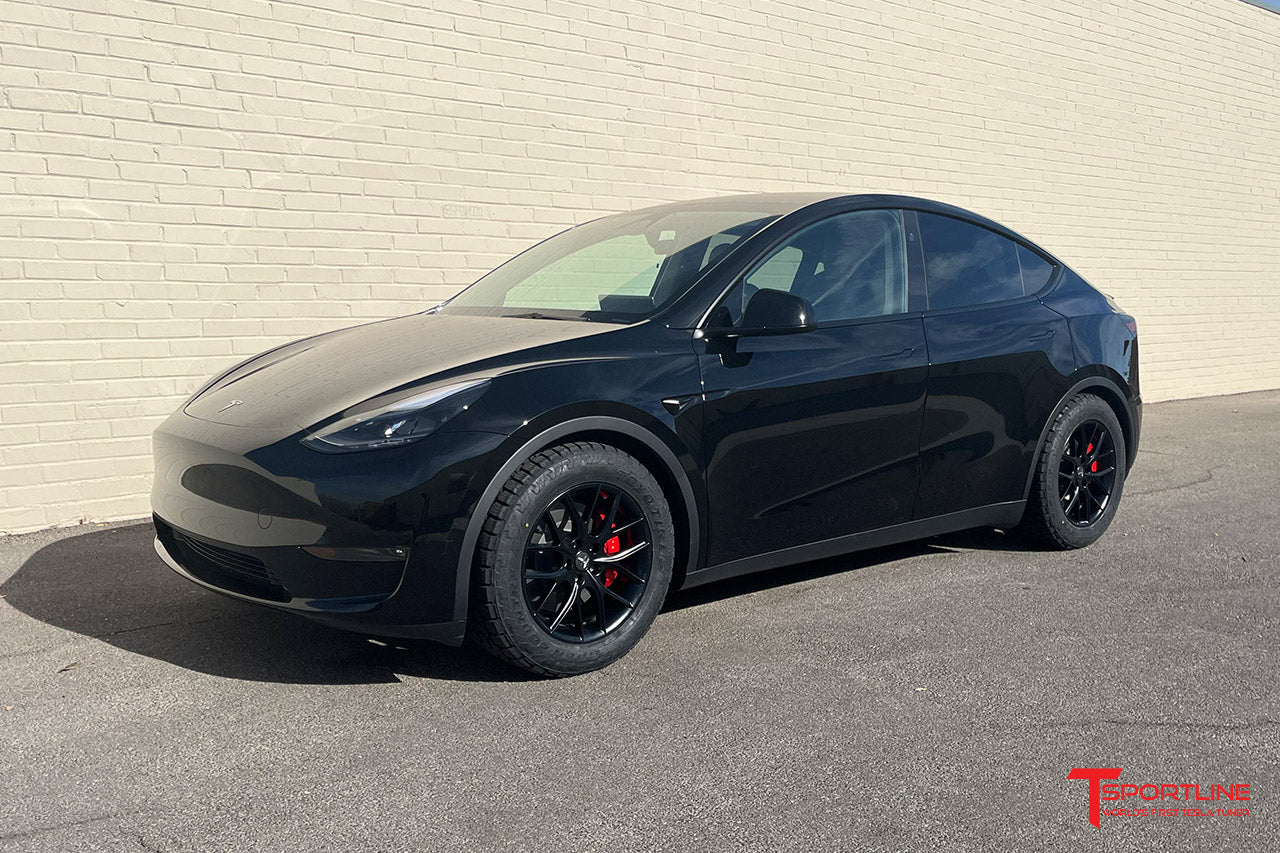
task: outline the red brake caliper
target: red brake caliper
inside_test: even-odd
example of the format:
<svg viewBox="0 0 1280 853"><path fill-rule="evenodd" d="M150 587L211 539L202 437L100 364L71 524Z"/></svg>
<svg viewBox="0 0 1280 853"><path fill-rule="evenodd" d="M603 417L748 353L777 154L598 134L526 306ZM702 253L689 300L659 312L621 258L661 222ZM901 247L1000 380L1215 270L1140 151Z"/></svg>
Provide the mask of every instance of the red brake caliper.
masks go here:
<svg viewBox="0 0 1280 853"><path fill-rule="evenodd" d="M619 537L615 535L606 541L603 546L604 553L609 556L616 555L621 549ZM604 573L604 583L607 588L618 578L618 572L612 568L607 568Z"/></svg>
<svg viewBox="0 0 1280 853"><path fill-rule="evenodd" d="M1098 464L1096 458L1091 465L1091 472L1097 473ZM1092 452L1093 444L1089 443L1086 449L1086 453Z"/></svg>

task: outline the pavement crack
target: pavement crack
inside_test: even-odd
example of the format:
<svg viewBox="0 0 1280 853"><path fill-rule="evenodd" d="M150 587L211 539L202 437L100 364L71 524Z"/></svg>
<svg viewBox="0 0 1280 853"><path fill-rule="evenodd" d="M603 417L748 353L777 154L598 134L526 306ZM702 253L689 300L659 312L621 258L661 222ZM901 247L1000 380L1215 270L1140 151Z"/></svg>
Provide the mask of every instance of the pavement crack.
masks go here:
<svg viewBox="0 0 1280 853"><path fill-rule="evenodd" d="M1210 482L1214 479L1214 469L1206 469L1203 473L1203 477L1198 477L1190 481L1143 491L1130 491L1129 494L1146 496L1162 494L1177 491Z"/></svg>
<svg viewBox="0 0 1280 853"><path fill-rule="evenodd" d="M244 618L240 616L215 616L198 620L182 619L176 619L134 627L124 628L103 633L89 635L96 639L102 639L177 625L190 626L199 625L231 619Z"/></svg>
<svg viewBox="0 0 1280 853"><path fill-rule="evenodd" d="M1205 723L1174 721L1154 721L1111 719L1101 719L1094 722L1108 725L1133 726L1162 728L1206 729L1228 731L1249 729L1280 725L1280 721L1268 718L1258 721L1238 723Z"/></svg>
<svg viewBox="0 0 1280 853"><path fill-rule="evenodd" d="M116 813L60 822L53 824L0 834L0 841L9 841L18 839L29 838L63 829L91 824L114 819L124 816Z"/></svg>

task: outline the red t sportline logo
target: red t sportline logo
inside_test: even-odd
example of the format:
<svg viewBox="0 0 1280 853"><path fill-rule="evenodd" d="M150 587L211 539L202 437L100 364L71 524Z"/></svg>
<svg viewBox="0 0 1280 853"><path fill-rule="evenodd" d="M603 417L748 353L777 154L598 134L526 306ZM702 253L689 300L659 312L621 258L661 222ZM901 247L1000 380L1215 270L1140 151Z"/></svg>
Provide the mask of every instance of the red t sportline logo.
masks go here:
<svg viewBox="0 0 1280 853"><path fill-rule="evenodd" d="M1087 779L1089 783L1089 822L1100 829L1100 798L1101 780L1114 780L1119 778L1122 768L1073 768L1068 775L1067 779Z"/></svg>
<svg viewBox="0 0 1280 853"><path fill-rule="evenodd" d="M1089 822L1096 827L1100 827L1101 816L1105 812L1108 816L1143 817L1169 817L1250 816L1249 808L1226 808L1205 806L1199 804L1250 800L1250 783L1210 784L1208 796L1202 796L1199 783L1129 784L1101 784L1105 781L1117 780L1122 772L1121 768L1074 768L1068 773L1067 779L1088 780ZM1101 802L1123 802L1132 796L1146 802L1159 801L1157 806L1126 807L1102 809ZM1165 800L1174 800L1187 805L1166 804ZM1194 800L1196 807L1189 806Z"/></svg>

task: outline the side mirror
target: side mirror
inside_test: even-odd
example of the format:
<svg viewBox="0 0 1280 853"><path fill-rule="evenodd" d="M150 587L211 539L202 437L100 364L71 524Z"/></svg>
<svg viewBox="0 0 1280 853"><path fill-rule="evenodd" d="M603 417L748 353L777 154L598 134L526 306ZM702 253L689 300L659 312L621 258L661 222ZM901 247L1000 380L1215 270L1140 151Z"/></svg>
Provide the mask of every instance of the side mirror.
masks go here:
<svg viewBox="0 0 1280 853"><path fill-rule="evenodd" d="M709 337L729 338L794 334L813 330L817 328L814 318L814 309L807 299L789 292L769 289L760 289L751 296L743 313L741 324L737 327L719 326L705 330Z"/></svg>

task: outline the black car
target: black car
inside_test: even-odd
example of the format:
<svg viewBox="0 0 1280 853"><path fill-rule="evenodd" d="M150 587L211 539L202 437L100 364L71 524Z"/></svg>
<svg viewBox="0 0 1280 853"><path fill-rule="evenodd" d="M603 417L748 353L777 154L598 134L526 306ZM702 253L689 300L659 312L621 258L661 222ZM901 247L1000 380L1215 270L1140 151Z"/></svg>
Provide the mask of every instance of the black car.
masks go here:
<svg viewBox="0 0 1280 853"><path fill-rule="evenodd" d="M1141 420L1136 322L1059 260L1012 231L965 210L916 198L877 195L763 194L678 203L603 218L562 232L516 257L448 301L421 313L319 335L257 355L207 383L155 432L157 551L176 572L213 590L360 631L460 643L468 635L510 663L549 676L601 668L626 653L652 624L668 591L810 559L978 526L1019 528L1053 548L1078 548L1096 540L1113 520L1138 443Z"/></svg>

